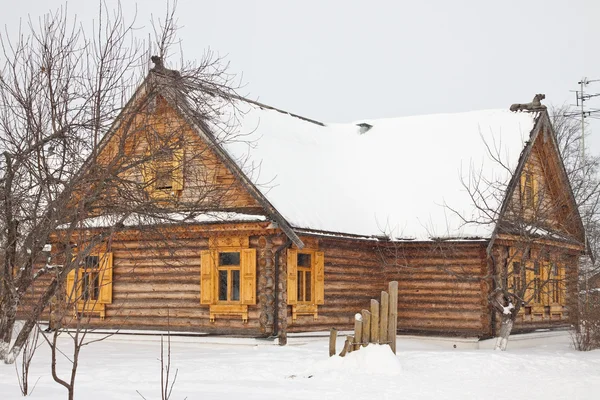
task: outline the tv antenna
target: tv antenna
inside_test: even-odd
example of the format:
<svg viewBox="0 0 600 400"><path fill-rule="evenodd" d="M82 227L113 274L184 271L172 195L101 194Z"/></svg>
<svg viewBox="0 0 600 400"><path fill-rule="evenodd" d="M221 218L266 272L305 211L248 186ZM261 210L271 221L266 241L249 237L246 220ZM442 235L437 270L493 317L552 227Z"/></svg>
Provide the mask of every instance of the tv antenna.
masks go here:
<svg viewBox="0 0 600 400"><path fill-rule="evenodd" d="M587 93L586 88L590 83L600 82L600 79L590 79L584 76L578 83L581 89L574 91L576 95L576 106L580 108L578 111L564 114L567 116L579 116L581 121L581 162L585 163L585 118L593 118L598 119L600 116L596 114L600 113L600 109L594 108L586 108L586 102L592 98L600 96L600 93Z"/></svg>

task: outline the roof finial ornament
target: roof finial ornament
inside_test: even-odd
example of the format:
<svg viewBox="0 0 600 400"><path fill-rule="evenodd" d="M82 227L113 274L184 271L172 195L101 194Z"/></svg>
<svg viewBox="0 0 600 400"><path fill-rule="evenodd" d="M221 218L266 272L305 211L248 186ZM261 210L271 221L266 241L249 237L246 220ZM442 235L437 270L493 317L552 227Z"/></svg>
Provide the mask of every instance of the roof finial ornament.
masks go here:
<svg viewBox="0 0 600 400"><path fill-rule="evenodd" d="M163 70L165 69L164 64L162 57L154 55L155 56L151 56L151 60L154 64L153 70Z"/></svg>
<svg viewBox="0 0 600 400"><path fill-rule="evenodd" d="M162 57L155 55L151 56L151 60L154 64L154 67L150 70L152 71L175 78L180 78L181 76L180 72L175 70L168 69L164 66L164 62Z"/></svg>
<svg viewBox="0 0 600 400"><path fill-rule="evenodd" d="M534 97L532 102L528 103L521 104L517 103L510 106L510 111L516 112L521 111L533 112L546 110L546 106L541 104L541 100L545 99L545 94L536 94Z"/></svg>

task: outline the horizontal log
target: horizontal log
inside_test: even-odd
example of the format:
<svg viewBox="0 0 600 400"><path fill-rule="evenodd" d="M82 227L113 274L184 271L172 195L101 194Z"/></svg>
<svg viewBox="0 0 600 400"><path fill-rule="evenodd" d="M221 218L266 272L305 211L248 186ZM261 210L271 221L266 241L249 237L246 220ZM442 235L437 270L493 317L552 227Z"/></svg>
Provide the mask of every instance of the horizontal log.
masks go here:
<svg viewBox="0 0 600 400"><path fill-rule="evenodd" d="M162 248L154 248L142 250L137 249L123 250L118 250L112 249L113 256L115 260L124 259L137 259L160 258L177 258L181 257L200 258L200 246L194 247L186 246L180 248L174 247Z"/></svg>
<svg viewBox="0 0 600 400"><path fill-rule="evenodd" d="M138 293L142 292L163 291L199 291L199 283L195 284L189 283L167 284L169 283L162 284L144 283L137 283L134 285L121 285L118 281L113 283L113 294L124 293Z"/></svg>
<svg viewBox="0 0 600 400"><path fill-rule="evenodd" d="M439 320L433 321L429 319L405 319L399 317L398 324L398 329L403 330L418 330L442 332L450 333L460 331L474 331L479 333L483 331L481 321L471 320L460 321L452 320Z"/></svg>
<svg viewBox="0 0 600 400"><path fill-rule="evenodd" d="M200 259L191 258L165 258L135 259L115 259L113 263L115 269L126 268L138 268L159 267L168 266L197 268L199 271Z"/></svg>
<svg viewBox="0 0 600 400"><path fill-rule="evenodd" d="M417 319L426 319L430 321L436 321L440 320L449 321L456 321L460 323L462 321L480 321L483 314L480 310L469 311L461 310L446 310L442 311L430 309L408 310L399 309L398 314L399 318L403 318L408 320Z"/></svg>
<svg viewBox="0 0 600 400"><path fill-rule="evenodd" d="M208 318L199 319L193 318L182 318L174 317L169 319L168 324L166 318L151 320L146 318L134 317L111 316L102 321L98 318L90 319L90 326L94 328L127 329L139 329L142 327L149 330L154 329L166 330L167 328L171 331L187 331L203 333L237 334L247 336L260 336L265 334L260 331L260 326L258 320L249 320L246 324L239 317L231 318L217 316L215 322L209 322Z"/></svg>
<svg viewBox="0 0 600 400"><path fill-rule="evenodd" d="M471 290L480 291L480 281L472 282L464 282L456 281L452 282L422 281L404 281L399 281L399 290L408 289L430 289L453 290L464 290L468 291Z"/></svg>

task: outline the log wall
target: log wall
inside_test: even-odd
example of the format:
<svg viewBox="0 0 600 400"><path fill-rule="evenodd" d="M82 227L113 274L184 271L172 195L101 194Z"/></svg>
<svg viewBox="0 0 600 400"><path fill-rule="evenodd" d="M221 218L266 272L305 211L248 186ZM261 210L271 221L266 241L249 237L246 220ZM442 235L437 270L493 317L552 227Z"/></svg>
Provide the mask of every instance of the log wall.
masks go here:
<svg viewBox="0 0 600 400"><path fill-rule="evenodd" d="M320 239L317 244L318 250L324 252L325 268L325 304L318 306L318 316L316 321L312 315L299 315L296 321L292 321L291 306L287 307L286 323L289 332L317 331L325 331L332 327L345 330L352 329L354 322L354 316L357 310L370 308L370 298L379 297L380 292L387 289L387 285L382 264L376 255L376 248L372 243L366 242Z"/></svg>
<svg viewBox="0 0 600 400"><path fill-rule="evenodd" d="M113 303L106 306L106 319L92 317L91 325L122 329L154 329L254 336L269 336L275 331L275 322L279 332L327 331L332 327L342 330L352 330L356 310L369 309L370 299L379 297L389 281L398 280L398 331L407 333L487 337L493 334L491 313L486 299L491 286L486 253L487 242L460 242L442 244L433 242L380 244L376 242L345 239L301 237L313 249L324 252L325 268L325 304L318 306L318 316L300 314L294 322L286 294L286 250L280 251L278 280L276 279L275 258L277 249L285 247L287 239L280 231L266 227L251 229L240 225L235 234L249 234L251 248L257 249L257 304L249 307L249 320L245 324L238 315L226 316L218 315L215 322L209 322L209 306L200 304L200 251L208 248L208 237L217 233L204 227L188 227L166 240L141 232L120 234L112 243L113 263ZM535 325L525 326L518 320L515 329L531 328ZM557 324L546 321L544 327ZM41 293L42 287L36 287L36 294Z"/></svg>
<svg viewBox="0 0 600 400"><path fill-rule="evenodd" d="M250 248L257 249L257 305L248 305L248 322L244 323L240 315L217 315L214 322L210 322L209 305L200 305L200 251L209 248L209 236L224 234L213 226L212 231L203 226L187 226L183 232L180 228L174 232L122 232L113 239L110 247L113 257L112 303L106 305L106 315L103 320L93 313L85 317L90 326L117 329L152 329L240 335L261 336L270 335L273 328L274 290L274 260L271 248L273 241L282 242L281 236L272 229L235 230L236 234L250 236ZM35 286L34 296L39 296L51 278L50 274ZM20 316L26 316L35 297L30 296L20 311ZM47 319L49 315L47 311L42 318Z"/></svg>
<svg viewBox="0 0 600 400"><path fill-rule="evenodd" d="M485 279L487 272L486 242L456 243L431 243L422 244L412 243L393 244L379 251L385 255L386 267L386 281L396 280L399 284L398 309L398 329L402 332L427 333L473 336L486 336L491 334L491 323L489 309L487 303L488 284Z"/></svg>
<svg viewBox="0 0 600 400"><path fill-rule="evenodd" d="M398 243L391 245L378 245L372 242L363 242L328 239L319 239L319 250L325 252L325 304L318 307L318 317L316 321L311 315L299 316L296 321L292 321L290 309L287 316L288 331L293 332L327 330L331 327L347 330L353 329L355 310L370 309L370 298L378 298L382 290L386 290L388 281L397 280L399 284L398 307L398 331L403 332L479 336L488 336L491 332L491 322L487 304L487 283L481 280L487 275L485 247L488 242L458 243L444 246L434 243Z"/></svg>
<svg viewBox="0 0 600 400"><path fill-rule="evenodd" d="M124 329L128 328L165 329L225 334L239 334L255 336L263 336L271 333L273 322L273 296L274 276L271 232L247 232L250 236L250 248L257 248L257 304L248 306L248 322L244 323L239 315L217 315L214 323L209 320L209 306L200 304L200 251L209 248L206 232L197 232L196 236L190 235L184 239L179 239L163 244L154 240L115 241L112 246L113 256L113 303L107 306L107 315L104 321L94 320L95 324Z"/></svg>

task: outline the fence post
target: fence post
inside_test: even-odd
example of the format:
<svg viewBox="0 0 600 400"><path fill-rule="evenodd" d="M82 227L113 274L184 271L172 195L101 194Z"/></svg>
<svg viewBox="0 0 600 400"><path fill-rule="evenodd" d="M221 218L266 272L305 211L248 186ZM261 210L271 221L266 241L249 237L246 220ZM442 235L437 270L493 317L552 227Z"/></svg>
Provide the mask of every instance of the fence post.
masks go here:
<svg viewBox="0 0 600 400"><path fill-rule="evenodd" d="M363 347L367 346L370 341L371 325L371 313L367 310L362 310L361 315L362 313L362 345Z"/></svg>
<svg viewBox="0 0 600 400"><path fill-rule="evenodd" d="M388 327L389 307L389 294L385 291L381 292L380 317L380 331L379 335L381 343L389 343Z"/></svg>
<svg viewBox="0 0 600 400"><path fill-rule="evenodd" d="M352 352L353 348L353 344L352 344L354 340L353 336L347 336L345 341L344 346L340 354L338 355L341 357L343 357L348 353Z"/></svg>
<svg viewBox="0 0 600 400"><path fill-rule="evenodd" d="M330 357L336 354L336 346L337 332L338 332L336 328L331 328L330 332L329 349L329 355Z"/></svg>
<svg viewBox="0 0 600 400"><path fill-rule="evenodd" d="M380 306L378 301L374 299L371 299L371 332L370 337L371 335L370 341L373 343L379 343L380 341L379 329L380 329L379 325L380 311Z"/></svg>
<svg viewBox="0 0 600 400"><path fill-rule="evenodd" d="M389 284L388 292L389 290L389 310L388 331L388 335L391 349L396 355L396 337L397 329L398 307L398 281L392 281Z"/></svg>
<svg viewBox="0 0 600 400"><path fill-rule="evenodd" d="M360 343L362 339L362 316L360 313L356 313L358 314L355 314L354 339L354 350L358 350L360 347Z"/></svg>

